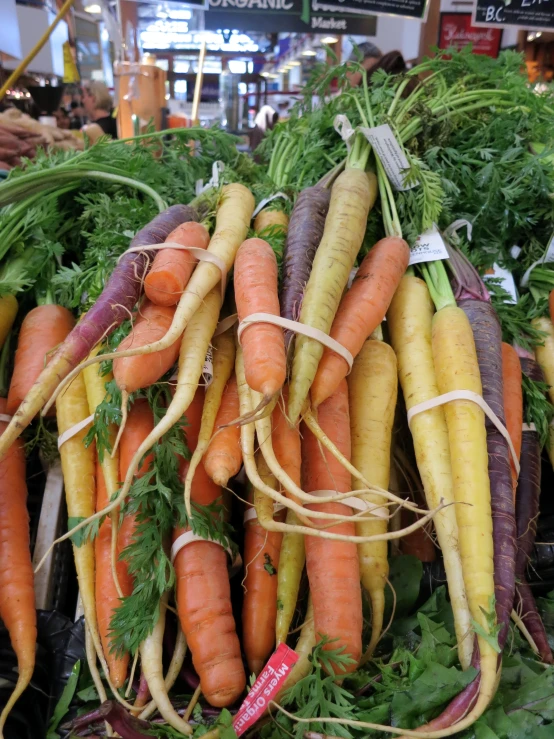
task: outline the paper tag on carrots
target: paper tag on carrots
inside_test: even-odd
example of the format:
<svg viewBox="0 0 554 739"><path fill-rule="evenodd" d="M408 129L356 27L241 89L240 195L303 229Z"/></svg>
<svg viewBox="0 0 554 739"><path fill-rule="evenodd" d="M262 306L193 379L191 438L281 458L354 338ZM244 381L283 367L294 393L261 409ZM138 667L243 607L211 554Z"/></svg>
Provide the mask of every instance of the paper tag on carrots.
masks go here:
<svg viewBox="0 0 554 739"><path fill-rule="evenodd" d="M409 264L412 265L421 263L441 260L449 258L448 252L441 234L436 225L433 225L433 227L419 236L411 249Z"/></svg>
<svg viewBox="0 0 554 739"><path fill-rule="evenodd" d="M202 376L206 387L212 383L213 377L213 350L210 344L204 362L202 372Z"/></svg>
<svg viewBox="0 0 554 739"><path fill-rule="evenodd" d="M506 291L511 297L504 302L511 303L517 303L518 297L514 278L511 272L508 270L499 266L498 264L494 263L493 268L489 269L484 275L484 279L487 280L487 278L497 280L500 287Z"/></svg>
<svg viewBox="0 0 554 739"><path fill-rule="evenodd" d="M409 190L417 186L420 182L412 181L408 184L405 182L407 170L409 169L409 163L403 150L396 138L389 124L384 124L379 126L371 128L360 127L359 129L364 135L372 146L373 150L380 160L389 180L397 191L404 191Z"/></svg>
<svg viewBox="0 0 554 739"><path fill-rule="evenodd" d="M270 701L274 699L282 687L292 668L299 658L295 652L282 642L275 651L259 675L250 691L241 706L233 721L233 727L238 737L254 724L264 713Z"/></svg>

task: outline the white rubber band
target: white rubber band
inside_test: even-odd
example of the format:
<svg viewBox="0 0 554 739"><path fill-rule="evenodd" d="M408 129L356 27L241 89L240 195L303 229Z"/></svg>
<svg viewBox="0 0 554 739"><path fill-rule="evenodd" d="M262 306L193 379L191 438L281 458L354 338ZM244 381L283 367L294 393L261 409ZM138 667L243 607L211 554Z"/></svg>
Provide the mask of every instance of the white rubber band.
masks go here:
<svg viewBox="0 0 554 739"><path fill-rule="evenodd" d="M242 565L242 559L239 552L233 560L232 552L230 548L223 547L223 546L220 542L205 538L189 530L180 535L173 543L171 549L171 563L173 564L177 555L184 547L190 543L200 541L206 541L215 544L224 548L232 562L230 574L235 574L235 572L239 570Z"/></svg>
<svg viewBox="0 0 554 739"><path fill-rule="evenodd" d="M10 423L13 417L9 415L5 414L0 414L0 421L8 423Z"/></svg>
<svg viewBox="0 0 554 739"><path fill-rule="evenodd" d="M527 431L536 432L536 427L534 423L529 424L523 423L522 427L522 431L525 432Z"/></svg>
<svg viewBox="0 0 554 739"><path fill-rule="evenodd" d="M518 476L520 469L519 460L508 431L494 412L482 397L478 394L468 390L460 390L462 389L449 392L415 405L407 413L407 419L409 428L412 419L415 415L456 400L467 400L478 405L508 443L515 469Z"/></svg>
<svg viewBox="0 0 554 739"><path fill-rule="evenodd" d="M252 219L254 219L264 207L272 201L276 199L281 198L289 201L289 197L283 192L279 192L271 196L262 200L255 209L252 215Z"/></svg>
<svg viewBox="0 0 554 739"><path fill-rule="evenodd" d="M68 429L58 436L57 444L59 450L64 443L75 436L87 426L94 420L94 414L91 415L82 420Z"/></svg>
<svg viewBox="0 0 554 739"><path fill-rule="evenodd" d="M243 523L247 523L248 521L253 520L258 518L257 512L255 507L251 506L245 511L243 519ZM275 503L273 505L273 514L277 513L285 508L285 504Z"/></svg>
<svg viewBox="0 0 554 739"><path fill-rule="evenodd" d="M209 262L218 268L221 274L221 287L222 303L224 298L227 279L227 267L225 263L221 258L205 249L197 247L183 245L176 242L169 242L167 241L161 244L155 244L131 247L126 250L118 259L118 263L126 254L147 251L170 249L182 250L189 252L200 261Z"/></svg>
<svg viewBox="0 0 554 739"><path fill-rule="evenodd" d="M270 323L306 336L319 342L340 356L347 362L350 373L353 363L353 356L347 349L334 339L320 330L302 323L271 314L261 313L254 313L246 317L239 323L238 334L238 339L240 344L241 333L250 325L256 323Z"/></svg>
<svg viewBox="0 0 554 739"><path fill-rule="evenodd" d="M360 511L369 513L378 518L389 518L389 513L386 507L373 504L361 498L353 496L339 499L335 502L343 504ZM320 497L328 497L331 495L337 495L337 490L315 490L308 492L312 495Z"/></svg>
<svg viewBox="0 0 554 739"><path fill-rule="evenodd" d="M233 326L238 320L238 314L235 313L221 320L217 325L216 329L214 333L214 337L219 335L223 333Z"/></svg>

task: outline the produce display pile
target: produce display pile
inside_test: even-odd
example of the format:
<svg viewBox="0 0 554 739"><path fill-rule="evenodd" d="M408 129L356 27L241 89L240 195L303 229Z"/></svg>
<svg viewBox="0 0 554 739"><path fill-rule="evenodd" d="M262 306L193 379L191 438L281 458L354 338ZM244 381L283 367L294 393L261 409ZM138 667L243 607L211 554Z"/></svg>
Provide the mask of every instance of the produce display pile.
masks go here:
<svg viewBox="0 0 554 739"><path fill-rule="evenodd" d="M85 622L86 647L52 713L47 739L63 736L275 738L460 737L479 739L554 736L554 591L535 600L529 561L546 541L536 543L539 513L544 516L541 478L554 464L554 179L553 102L528 88L519 55L506 51L495 61L463 51L425 61L404 76L377 73L352 89L346 75L359 65L317 66L289 120L278 124L257 150L259 165L236 150L235 139L217 128L176 130L115 142L103 139L79 152L39 151L0 184L0 404L0 616L9 632L19 668L0 718L0 736L17 736L17 699L32 687L37 629L26 497L25 458L38 453L46 466L61 458L68 520L51 549L70 538ZM425 586L424 572L441 586ZM337 79L341 95L329 94Z"/></svg>

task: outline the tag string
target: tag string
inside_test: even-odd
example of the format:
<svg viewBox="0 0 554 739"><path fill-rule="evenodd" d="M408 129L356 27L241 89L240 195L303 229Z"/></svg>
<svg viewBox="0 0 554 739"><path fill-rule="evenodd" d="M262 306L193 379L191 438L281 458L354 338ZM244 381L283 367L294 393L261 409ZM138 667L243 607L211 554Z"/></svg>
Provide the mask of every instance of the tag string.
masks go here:
<svg viewBox="0 0 554 739"><path fill-rule="evenodd" d="M268 204L274 200L279 198L289 200L289 198L284 192L279 192L275 194L262 200L255 209L252 215L253 220L263 208Z"/></svg>
<svg viewBox="0 0 554 739"><path fill-rule="evenodd" d="M8 423L10 423L13 417L9 415L5 414L0 414L0 421Z"/></svg>
<svg viewBox="0 0 554 739"><path fill-rule="evenodd" d="M407 411L407 417L408 425L410 428L413 417L418 414L446 404L456 400L468 400L478 405L504 438L508 444L516 471L519 476L520 467L519 460L508 431L494 412L482 397L478 394L468 390L461 389L448 392L426 401L417 404Z"/></svg>
<svg viewBox="0 0 554 739"><path fill-rule="evenodd" d="M340 499L335 502L337 502L348 506L362 512L366 512L378 518L389 519L389 513L387 508L367 501L361 498L352 496ZM320 490L309 491L311 495L321 497L328 497L332 495L336 495L339 492L335 490L327 490L324 489Z"/></svg>
<svg viewBox="0 0 554 739"><path fill-rule="evenodd" d="M242 567L242 559L239 552L234 559L230 547L225 547L218 541L195 534L192 530L189 530L180 535L173 543L171 549L171 563L173 564L177 555L184 547L193 542L203 541L215 544L223 548L227 553L232 562L231 566L230 575L234 575Z"/></svg>
<svg viewBox="0 0 554 739"><path fill-rule="evenodd" d="M57 444L58 446L58 450L60 450L63 444L67 441L74 437L81 431L89 425L94 419L94 414L92 414L87 417L83 419L76 424L72 426L58 436Z"/></svg>
<svg viewBox="0 0 554 739"><path fill-rule="evenodd" d="M347 362L350 373L353 363L353 356L347 349L334 339L320 330L302 323L271 314L270 313L252 313L240 322L237 334L239 342L243 331L249 326L255 323L270 323L306 336L319 342L343 358Z"/></svg>
<svg viewBox="0 0 554 739"><path fill-rule="evenodd" d="M245 511L243 519L243 523L247 523L248 521L257 519L258 515L255 506L251 506ZM273 505L273 513L275 514L279 512L285 508L285 504L275 503Z"/></svg>

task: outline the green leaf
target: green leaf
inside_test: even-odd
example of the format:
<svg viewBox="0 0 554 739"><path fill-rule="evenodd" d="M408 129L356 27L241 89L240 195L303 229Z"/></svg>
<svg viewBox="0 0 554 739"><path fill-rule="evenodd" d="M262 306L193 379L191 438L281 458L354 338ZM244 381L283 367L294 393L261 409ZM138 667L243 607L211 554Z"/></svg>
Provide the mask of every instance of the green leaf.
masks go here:
<svg viewBox="0 0 554 739"><path fill-rule="evenodd" d="M70 538L73 544L77 547L82 546L86 541L86 527L83 527L72 535ZM86 517L68 517L68 531L70 530L84 521Z"/></svg>
<svg viewBox="0 0 554 739"><path fill-rule="evenodd" d="M264 566L264 570L270 575L276 575L277 571L272 562L270 555L266 552L264 555L265 562Z"/></svg>
<svg viewBox="0 0 554 739"><path fill-rule="evenodd" d="M385 589L385 614L385 621L389 617L393 606L393 597L391 589L395 591L396 598L395 617L408 614L414 606L419 596L421 578L423 573L423 566L420 560L411 555L401 555L389 559L390 566L389 577L390 586Z"/></svg>
<svg viewBox="0 0 554 739"><path fill-rule="evenodd" d="M417 654L418 659L427 664L435 662L448 667L454 665L457 660L457 651L455 648L455 640L442 624L436 623L420 612L417 616L422 635L421 644Z"/></svg>
<svg viewBox="0 0 554 739"><path fill-rule="evenodd" d="M73 667L70 675L58 702L54 710L48 729L46 739L59 739L57 729L60 723L66 714L73 699L78 682L81 664L78 660Z"/></svg>

